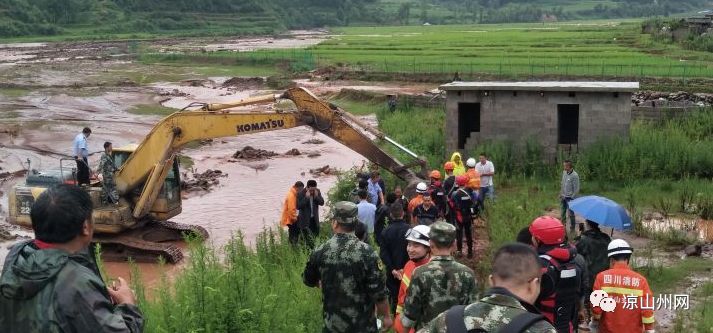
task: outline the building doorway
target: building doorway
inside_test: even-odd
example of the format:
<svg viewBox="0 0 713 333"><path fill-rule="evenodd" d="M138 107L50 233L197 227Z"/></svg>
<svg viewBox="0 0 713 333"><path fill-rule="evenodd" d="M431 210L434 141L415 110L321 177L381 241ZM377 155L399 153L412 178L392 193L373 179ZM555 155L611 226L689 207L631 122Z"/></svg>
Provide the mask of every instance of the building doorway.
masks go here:
<svg viewBox="0 0 713 333"><path fill-rule="evenodd" d="M558 144L573 145L578 145L579 114L579 104L558 104Z"/></svg>
<svg viewBox="0 0 713 333"><path fill-rule="evenodd" d="M481 119L480 116L480 103L458 103L458 149L464 149L467 140L473 132L480 132Z"/></svg>

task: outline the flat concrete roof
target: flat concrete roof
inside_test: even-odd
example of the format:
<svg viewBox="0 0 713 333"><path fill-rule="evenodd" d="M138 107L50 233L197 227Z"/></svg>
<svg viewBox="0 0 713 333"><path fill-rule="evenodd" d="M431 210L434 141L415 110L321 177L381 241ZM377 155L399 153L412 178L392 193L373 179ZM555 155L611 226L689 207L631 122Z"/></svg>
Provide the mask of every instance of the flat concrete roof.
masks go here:
<svg viewBox="0 0 713 333"><path fill-rule="evenodd" d="M520 82L463 82L457 81L439 86L441 90L449 91L484 90L519 91L558 91L603 92L633 92L639 90L639 82L587 82L565 81Z"/></svg>

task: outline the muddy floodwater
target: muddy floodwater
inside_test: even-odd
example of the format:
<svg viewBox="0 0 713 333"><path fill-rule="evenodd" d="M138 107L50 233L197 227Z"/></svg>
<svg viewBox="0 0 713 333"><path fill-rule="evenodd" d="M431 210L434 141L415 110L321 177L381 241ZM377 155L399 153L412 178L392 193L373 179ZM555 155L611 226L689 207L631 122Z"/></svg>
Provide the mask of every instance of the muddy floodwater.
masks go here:
<svg viewBox="0 0 713 333"><path fill-rule="evenodd" d="M220 178L220 184L207 192L192 193L183 201L183 213L173 219L177 222L203 225L210 234L210 243L220 247L239 229L250 243L262 229L277 226L286 192L295 181L313 179L308 170L328 166L344 170L363 163L363 157L320 133L306 127L290 129L218 139L198 148L186 149L181 153L194 161L190 171L221 170L227 177ZM85 126L91 127L93 132L89 139L90 151L99 152L104 141L113 141L117 146L139 142L160 118L156 116L140 116L128 113L111 102L120 96L140 94L134 92L113 92L100 97L87 98L66 96L28 97L24 100L33 108L11 123L17 129L11 134L5 133L0 152L3 171L25 168L28 158L32 168L50 168L59 166L59 158L70 156L71 139ZM236 99L252 94L268 93L264 91L237 93L229 98L218 95L226 93L220 89L201 89L186 87L187 96L182 96L177 102L165 102L164 105L179 107L194 101L222 101ZM231 159L232 154L246 146L273 151L281 154L296 147L302 154L298 156L279 156L259 161L246 162ZM315 178L325 193L335 184L336 176ZM7 193L15 182L23 180L19 177L3 182L3 192ZM125 271L125 265L109 264L109 270L119 273ZM325 141L320 145L302 143L315 138ZM99 153L90 156L90 165L96 166ZM7 207L7 197L4 193L0 206ZM181 85L169 85L170 89L182 89ZM138 101L151 98L134 96Z"/></svg>
<svg viewBox="0 0 713 333"><path fill-rule="evenodd" d="M95 169L105 140L113 142L115 147L140 142L162 116L131 113L132 108L139 106L162 106L178 110L193 102L228 102L260 94L271 94L260 78L250 78L238 85L222 85L229 77L195 76L195 80L157 81L138 84L121 76L146 72L156 76L162 70L135 63L121 52L127 49L127 42L71 42L66 44L47 43L0 44L0 77L12 90L6 94L0 85L0 228L16 239L0 239L0 265L4 260L8 246L20 240L32 238L32 231L7 224L8 194L16 183L24 180L22 170L59 168L60 159L70 157L73 138L85 125L93 129L89 138L90 166ZM226 177L219 177L219 184L209 190L184 193L182 213L171 220L176 222L201 225L208 230L211 245L221 247L239 230L247 242L252 244L257 234L267 228L278 228L284 197L294 181L316 180L325 197L337 180L336 174L313 176L309 170L326 167L341 170L362 165L366 158L309 127L299 127L284 130L216 139L201 146L182 150L181 154L192 160L193 166L181 166L186 175L219 169ZM260 48L304 47L315 44L328 37L321 31L299 31L277 38L264 38L209 40L192 39L160 40L147 47L158 52L211 51L242 51ZM436 85L369 84L360 82L329 82L302 80L295 82L319 94L338 92L342 87L381 92L420 93L434 89ZM278 156L256 161L233 159L232 154L246 146L276 152ZM152 287L158 283L160 274L158 265L140 263L139 268L147 286ZM110 276L129 276L128 264L110 262L105 265ZM177 265L166 265L167 274L172 277L185 263ZM295 148L302 154L295 156L284 153ZM258 109L271 112L272 106L267 105ZM315 138L322 144L304 143ZM65 165L75 164L70 159ZM326 216L326 206L321 216Z"/></svg>

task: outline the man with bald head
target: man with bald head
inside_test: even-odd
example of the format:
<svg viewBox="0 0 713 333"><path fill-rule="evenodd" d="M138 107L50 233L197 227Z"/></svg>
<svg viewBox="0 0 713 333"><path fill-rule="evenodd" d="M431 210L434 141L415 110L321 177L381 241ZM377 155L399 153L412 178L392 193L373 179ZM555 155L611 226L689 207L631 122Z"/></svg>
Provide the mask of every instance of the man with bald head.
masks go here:
<svg viewBox="0 0 713 333"><path fill-rule="evenodd" d="M541 267L536 253L531 247L521 244L507 244L500 248L494 256L492 264L492 273L489 278L492 287L483 298L476 302L466 306L455 306L439 315L418 333L466 332L475 331L498 332L556 333L556 331L537 310L533 305L540 292Z"/></svg>

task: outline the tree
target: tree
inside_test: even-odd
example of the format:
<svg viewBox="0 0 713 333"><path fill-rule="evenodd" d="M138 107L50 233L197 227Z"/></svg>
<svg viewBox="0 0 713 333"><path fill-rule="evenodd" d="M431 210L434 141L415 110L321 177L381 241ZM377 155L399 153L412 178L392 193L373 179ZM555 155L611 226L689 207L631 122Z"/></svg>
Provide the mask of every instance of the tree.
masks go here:
<svg viewBox="0 0 713 333"><path fill-rule="evenodd" d="M428 6L427 0L423 0L421 3L421 9L420 18L422 23L427 23L428 21L428 10L427 6Z"/></svg>
<svg viewBox="0 0 713 333"><path fill-rule="evenodd" d="M403 25L408 25L410 16L410 12L411 4L409 3L402 3L399 8L398 10L397 17L398 21Z"/></svg>

